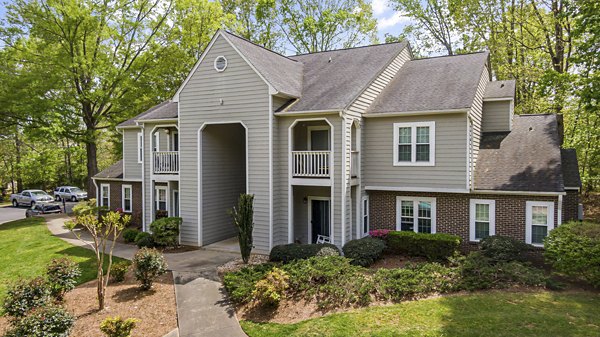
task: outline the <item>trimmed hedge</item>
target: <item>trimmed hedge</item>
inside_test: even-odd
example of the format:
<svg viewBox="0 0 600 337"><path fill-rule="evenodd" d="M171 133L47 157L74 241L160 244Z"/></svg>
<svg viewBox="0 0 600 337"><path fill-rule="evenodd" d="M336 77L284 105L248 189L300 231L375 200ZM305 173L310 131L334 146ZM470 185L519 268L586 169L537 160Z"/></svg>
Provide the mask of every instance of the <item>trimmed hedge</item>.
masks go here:
<svg viewBox="0 0 600 337"><path fill-rule="evenodd" d="M483 255L496 261L526 261L526 252L533 250L533 246L513 238L504 236L498 236L490 236L482 239L479 244L481 251Z"/></svg>
<svg viewBox="0 0 600 337"><path fill-rule="evenodd" d="M291 244L279 245L273 247L270 253L270 261L288 263L295 260L306 259L316 256L340 256L340 251L334 244L299 244L293 243Z"/></svg>
<svg viewBox="0 0 600 337"><path fill-rule="evenodd" d="M122 234L123 238L126 243L134 243L136 238L136 237L140 231L136 229L130 228L126 229L125 229Z"/></svg>
<svg viewBox="0 0 600 337"><path fill-rule="evenodd" d="M380 258L386 246L382 240L370 237L365 237L357 240L352 240L345 244L343 248L344 256L352 260L351 263L355 265L366 267L371 265L378 259Z"/></svg>
<svg viewBox="0 0 600 337"><path fill-rule="evenodd" d="M461 241L460 237L453 235L441 233L430 234L428 233L417 233L410 231L391 231L387 237L387 243L388 247L393 253L402 254L406 254L410 256L421 256L425 257L429 260L436 261L442 261L454 255L459 249Z"/></svg>

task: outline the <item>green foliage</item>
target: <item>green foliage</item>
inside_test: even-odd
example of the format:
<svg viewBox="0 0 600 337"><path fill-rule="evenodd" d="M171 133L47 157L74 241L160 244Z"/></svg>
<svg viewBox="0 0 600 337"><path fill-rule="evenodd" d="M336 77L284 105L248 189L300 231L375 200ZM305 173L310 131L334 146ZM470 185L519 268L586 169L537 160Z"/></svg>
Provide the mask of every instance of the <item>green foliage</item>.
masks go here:
<svg viewBox="0 0 600 337"><path fill-rule="evenodd" d="M404 268L390 269L381 268L375 273L374 280L377 290L378 296L386 300L397 302L405 300L413 299L437 293L445 293L458 289L459 280L459 276L455 268L446 267L438 263L425 263L423 264L410 265Z"/></svg>
<svg viewBox="0 0 600 337"><path fill-rule="evenodd" d="M155 242L154 242L152 234L151 234L147 232L138 232L135 238L135 243L138 247L139 248L145 248L143 247L150 248L155 247Z"/></svg>
<svg viewBox="0 0 600 337"><path fill-rule="evenodd" d="M4 313L14 318L19 319L25 316L30 311L35 308L46 306L50 300L51 293L47 283L43 278L38 277L28 281L21 280L9 287L3 306Z"/></svg>
<svg viewBox="0 0 600 337"><path fill-rule="evenodd" d="M131 318L125 319L118 317L108 317L102 322L100 326L100 330L108 337L130 337L132 332L139 320Z"/></svg>
<svg viewBox="0 0 600 337"><path fill-rule="evenodd" d="M270 253L270 261L288 263L295 260L302 259L307 259L316 256L339 256L340 252L336 245L330 244L301 244L291 243L293 244L278 245L273 247Z"/></svg>
<svg viewBox="0 0 600 337"><path fill-rule="evenodd" d="M111 276L114 282L120 282L124 281L125 277L126 274L129 269L130 264L126 261L120 261L122 262L115 263L112 267L111 272Z"/></svg>
<svg viewBox="0 0 600 337"><path fill-rule="evenodd" d="M458 251L461 242L460 237L453 235L441 233L430 234L428 233L417 233L410 231L393 231L388 234L387 239L387 247L393 252L399 254L406 254L410 256L422 256L432 261L443 261L454 255Z"/></svg>
<svg viewBox="0 0 600 337"><path fill-rule="evenodd" d="M128 243L134 243L137 236L140 231L136 229L130 228L124 230L122 235L125 242Z"/></svg>
<svg viewBox="0 0 600 337"><path fill-rule="evenodd" d="M262 305L273 306L277 306L281 299L285 297L285 292L289 286L289 277L287 273L281 269L275 267L270 271L260 280L255 284L255 288L253 292L253 299Z"/></svg>
<svg viewBox="0 0 600 337"><path fill-rule="evenodd" d="M557 271L585 281L597 288L600 288L600 224L585 222L569 222L558 227L551 231L544 243L545 251L544 256L548 260Z"/></svg>
<svg viewBox="0 0 600 337"><path fill-rule="evenodd" d="M248 263L253 245L253 239L252 235L254 226L253 219L253 205L254 195L246 194L240 194L238 201L238 206L233 208L230 213L233 219L233 222L237 230L241 256L244 263Z"/></svg>
<svg viewBox="0 0 600 337"><path fill-rule="evenodd" d="M378 259L380 258L386 246L382 240L369 237L365 237L357 240L352 240L345 244L343 248L344 256L352 260L352 264L366 267L374 263Z"/></svg>
<svg viewBox="0 0 600 337"><path fill-rule="evenodd" d="M177 247L179 244L179 237L180 227L182 222L182 218L178 217L167 217L156 220L150 224L150 228L152 233L152 238L154 242L157 246L170 247Z"/></svg>
<svg viewBox="0 0 600 337"><path fill-rule="evenodd" d="M78 279L81 275L81 270L76 262L68 258L53 259L48 266L46 272L49 288L53 297L58 301L63 301L65 294L75 288Z"/></svg>
<svg viewBox="0 0 600 337"><path fill-rule="evenodd" d="M142 290L150 290L155 279L166 272L167 265L163 255L155 249L141 248L135 255L133 259L134 269L136 279L140 282Z"/></svg>
<svg viewBox="0 0 600 337"><path fill-rule="evenodd" d="M534 247L521 241L510 237L493 235L482 239L479 244L482 254L487 257L495 261L522 261L526 260L525 252L532 251Z"/></svg>
<svg viewBox="0 0 600 337"><path fill-rule="evenodd" d="M6 333L5 337L68 337L69 333L75 322L75 317L62 307L52 306L40 308L34 310L24 318L16 322L13 322L13 327Z"/></svg>
<svg viewBox="0 0 600 337"><path fill-rule="evenodd" d="M268 263L254 266L245 267L238 271L226 273L223 278L223 284L233 302L242 304L250 302L254 296L255 286L258 281L264 278L266 274L270 272L274 268L273 264Z"/></svg>

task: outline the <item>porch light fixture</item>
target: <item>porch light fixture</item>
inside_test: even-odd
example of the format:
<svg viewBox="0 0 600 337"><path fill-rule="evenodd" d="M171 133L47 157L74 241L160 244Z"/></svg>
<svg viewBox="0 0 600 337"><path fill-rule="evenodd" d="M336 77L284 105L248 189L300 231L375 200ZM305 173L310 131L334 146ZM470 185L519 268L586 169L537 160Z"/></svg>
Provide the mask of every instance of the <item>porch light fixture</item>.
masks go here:
<svg viewBox="0 0 600 337"><path fill-rule="evenodd" d="M170 130L168 129L164 129L165 133L168 134L170 133Z"/></svg>
<svg viewBox="0 0 600 337"><path fill-rule="evenodd" d="M307 204L308 203L308 199L309 198L305 197L303 199L303 204Z"/></svg>

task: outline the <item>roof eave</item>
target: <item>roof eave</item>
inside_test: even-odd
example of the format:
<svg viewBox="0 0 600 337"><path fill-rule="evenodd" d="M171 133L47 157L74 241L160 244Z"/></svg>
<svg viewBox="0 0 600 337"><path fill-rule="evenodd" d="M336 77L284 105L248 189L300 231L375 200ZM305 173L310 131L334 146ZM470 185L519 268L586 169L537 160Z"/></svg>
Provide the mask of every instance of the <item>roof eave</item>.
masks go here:
<svg viewBox="0 0 600 337"><path fill-rule="evenodd" d="M415 111L395 112L388 112L374 113L372 112L363 114L362 116L367 118L390 117L396 117L418 115L429 115L440 114L463 113L469 113L470 107L465 108L452 109L430 110Z"/></svg>
<svg viewBox="0 0 600 337"><path fill-rule="evenodd" d="M473 189L472 192L478 194L494 194L517 195L528 195L547 196L551 196L566 195L566 192L562 191L521 191L501 190L497 190Z"/></svg>

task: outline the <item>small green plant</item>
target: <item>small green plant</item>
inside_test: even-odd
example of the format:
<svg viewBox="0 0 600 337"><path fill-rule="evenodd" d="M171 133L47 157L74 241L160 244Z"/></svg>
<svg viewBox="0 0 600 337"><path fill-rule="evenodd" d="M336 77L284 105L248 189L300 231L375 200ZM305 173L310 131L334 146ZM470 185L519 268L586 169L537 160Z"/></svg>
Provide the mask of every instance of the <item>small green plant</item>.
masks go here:
<svg viewBox="0 0 600 337"><path fill-rule="evenodd" d="M344 256L352 260L352 264L368 267L381 257L386 246L384 242L380 239L369 237L365 237L361 239L352 240L345 244L343 248Z"/></svg>
<svg viewBox="0 0 600 337"><path fill-rule="evenodd" d="M151 248L155 246L155 244L153 238L151 234L147 232L139 232L136 237L135 239L135 243L138 247L139 248Z"/></svg>
<svg viewBox="0 0 600 337"><path fill-rule="evenodd" d="M307 259L316 256L339 256L340 252L336 245L330 244L301 244L291 243L293 244L278 245L273 247L270 253L270 261L288 263L295 260L302 259Z"/></svg>
<svg viewBox="0 0 600 337"><path fill-rule="evenodd" d="M277 306L281 300L285 297L285 292L289 286L289 275L284 271L278 268L274 268L266 274L264 278L256 283L253 293L254 298L260 305Z"/></svg>
<svg viewBox="0 0 600 337"><path fill-rule="evenodd" d="M430 234L428 233L417 233L410 231L393 231L388 233L386 241L390 251L400 254L405 254L411 256L422 256L431 261L444 261L453 256L458 251L461 242L460 237L453 235L441 233Z"/></svg>
<svg viewBox="0 0 600 337"><path fill-rule="evenodd" d="M46 270L48 285L52 295L57 301L62 302L66 293L74 289L78 279L81 275L81 270L77 263L67 258L59 258L51 261Z"/></svg>
<svg viewBox="0 0 600 337"><path fill-rule="evenodd" d="M124 230L122 235L125 242L128 243L134 243L136 238L136 237L140 231L136 229L132 228L129 228Z"/></svg>
<svg viewBox="0 0 600 337"><path fill-rule="evenodd" d="M35 308L42 307L46 305L50 302L51 292L46 281L41 276L27 281L20 281L8 288L5 300L3 305L4 313L16 319L19 319L23 317L30 311Z"/></svg>
<svg viewBox="0 0 600 337"><path fill-rule="evenodd" d="M482 254L496 261L524 261L526 258L525 253L533 249L534 247L523 242L510 237L502 236L489 236L481 240L479 244Z"/></svg>
<svg viewBox="0 0 600 337"><path fill-rule="evenodd" d="M113 266L111 275L114 282L120 282L124 281L125 277L126 274L129 268L129 263L125 261L120 261L122 262L119 262L114 265Z"/></svg>
<svg viewBox="0 0 600 337"><path fill-rule="evenodd" d="M233 219L233 222L237 230L241 256L244 263L248 263L253 246L253 229L254 225L253 220L253 205L254 195L246 194L241 194L238 201L238 206L233 208L230 213Z"/></svg>
<svg viewBox="0 0 600 337"><path fill-rule="evenodd" d="M264 278L266 274L274 268L274 264L267 263L267 264L245 267L238 271L226 273L223 278L223 284L233 302L242 304L250 302L253 298L256 283L260 280Z"/></svg>
<svg viewBox="0 0 600 337"><path fill-rule="evenodd" d="M67 337L75 322L75 317L62 307L52 306L34 309L30 314L18 321L13 322L12 328L5 334L5 337Z"/></svg>
<svg viewBox="0 0 600 337"><path fill-rule="evenodd" d="M167 266L163 255L158 251L156 249L142 248L135 255L133 260L135 275L136 279L141 283L141 288L144 290L150 290L154 281L158 276L166 273Z"/></svg>
<svg viewBox="0 0 600 337"><path fill-rule="evenodd" d="M152 234L152 238L154 242L157 246L168 247L177 247L179 244L179 235L180 227L182 222L182 218L176 217L167 217L158 219L151 223L150 227Z"/></svg>
<svg viewBox="0 0 600 337"><path fill-rule="evenodd" d="M100 326L100 330L108 337L130 337L132 332L139 320L131 318L125 319L118 317L109 317L102 322Z"/></svg>

